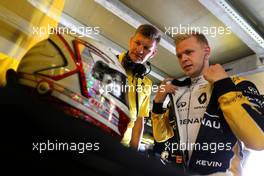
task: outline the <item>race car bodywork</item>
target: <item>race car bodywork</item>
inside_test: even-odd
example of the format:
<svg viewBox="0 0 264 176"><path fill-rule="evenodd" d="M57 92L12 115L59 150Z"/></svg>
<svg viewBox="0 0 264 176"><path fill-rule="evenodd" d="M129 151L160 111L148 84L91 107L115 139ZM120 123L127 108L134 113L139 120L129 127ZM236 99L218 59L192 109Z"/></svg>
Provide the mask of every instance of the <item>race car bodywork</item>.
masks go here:
<svg viewBox="0 0 264 176"><path fill-rule="evenodd" d="M51 97L51 101L55 103L54 99L58 100L56 105L61 105L63 110L77 118L81 118L105 130L109 133L122 137L126 129L130 119L126 92L124 88L126 84L127 80L125 72L121 65L116 58L106 46L90 38L81 39L70 35L61 34L55 32L48 39L41 42L36 45L31 49L27 53L22 59L17 70L19 83L23 85L37 90L38 94L45 95Z"/></svg>

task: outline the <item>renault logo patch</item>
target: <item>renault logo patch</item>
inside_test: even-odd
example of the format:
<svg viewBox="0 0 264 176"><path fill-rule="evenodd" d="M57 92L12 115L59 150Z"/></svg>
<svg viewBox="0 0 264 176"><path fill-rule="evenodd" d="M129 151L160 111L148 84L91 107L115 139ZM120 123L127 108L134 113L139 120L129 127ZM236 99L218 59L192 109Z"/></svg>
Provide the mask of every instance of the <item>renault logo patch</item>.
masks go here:
<svg viewBox="0 0 264 176"><path fill-rule="evenodd" d="M207 96L205 92L203 92L198 98L198 100L200 104L204 104L207 100Z"/></svg>

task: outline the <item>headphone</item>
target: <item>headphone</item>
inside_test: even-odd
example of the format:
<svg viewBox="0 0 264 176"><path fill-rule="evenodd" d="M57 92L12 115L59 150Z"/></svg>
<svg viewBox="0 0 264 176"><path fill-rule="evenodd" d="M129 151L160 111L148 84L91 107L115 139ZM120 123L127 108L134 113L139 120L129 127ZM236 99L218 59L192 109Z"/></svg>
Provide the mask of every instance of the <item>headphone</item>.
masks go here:
<svg viewBox="0 0 264 176"><path fill-rule="evenodd" d="M128 55L128 54L127 52L123 60L123 65L126 71L132 71L132 73L135 77L143 79L143 77L150 73L151 69L151 66L149 62L146 62L147 66L148 64L149 70L148 72L147 69L145 65L144 64L136 63L133 62Z"/></svg>

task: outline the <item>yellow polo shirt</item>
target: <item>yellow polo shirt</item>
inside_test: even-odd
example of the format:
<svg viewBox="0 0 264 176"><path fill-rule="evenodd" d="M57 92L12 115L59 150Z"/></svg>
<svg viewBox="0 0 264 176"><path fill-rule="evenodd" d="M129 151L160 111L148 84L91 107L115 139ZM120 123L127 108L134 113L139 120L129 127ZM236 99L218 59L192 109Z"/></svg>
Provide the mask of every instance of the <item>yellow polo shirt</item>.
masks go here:
<svg viewBox="0 0 264 176"><path fill-rule="evenodd" d="M134 125L134 123L138 117L147 117L149 116L150 98L152 85L152 81L148 78L145 75L143 79L133 76L131 71L126 71L128 79L128 83L129 87L127 91L128 91L128 95L129 105L131 120L126 131L122 140L123 144L128 146L131 139L132 131L132 129ZM123 54L120 54L118 59L120 63L121 63L126 53L121 53ZM138 112L137 109L136 96L138 96Z"/></svg>

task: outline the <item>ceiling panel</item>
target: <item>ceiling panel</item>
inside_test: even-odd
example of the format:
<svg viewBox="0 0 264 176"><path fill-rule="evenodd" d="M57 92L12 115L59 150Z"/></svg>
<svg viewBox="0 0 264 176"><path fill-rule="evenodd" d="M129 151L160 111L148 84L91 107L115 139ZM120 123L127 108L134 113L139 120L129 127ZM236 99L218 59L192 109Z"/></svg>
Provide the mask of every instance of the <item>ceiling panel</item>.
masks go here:
<svg viewBox="0 0 264 176"><path fill-rule="evenodd" d="M212 30L210 34L206 35L212 48L211 63L226 63L255 53L233 33L227 35L227 27L213 15L202 5L200 4L198 0L150 0L120 0L126 5L137 13L156 26L161 30L165 32L165 27L173 26L178 27L181 25L198 27L202 30L206 27ZM107 10L103 7L92 0L66 0L64 12L72 16L77 20L86 25L91 26L89 25L100 27L100 33L124 48L127 48L128 42L136 29ZM158 47L159 53L149 61L155 66L169 75L176 77L181 77L183 74L177 62L176 56L171 53L166 49L160 46ZM225 35L215 34L214 28L220 29L219 27L226 28ZM254 6L251 9L257 8L259 16L263 15L263 10Z"/></svg>

